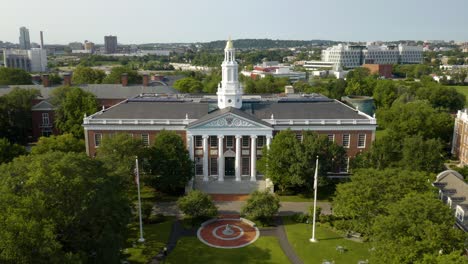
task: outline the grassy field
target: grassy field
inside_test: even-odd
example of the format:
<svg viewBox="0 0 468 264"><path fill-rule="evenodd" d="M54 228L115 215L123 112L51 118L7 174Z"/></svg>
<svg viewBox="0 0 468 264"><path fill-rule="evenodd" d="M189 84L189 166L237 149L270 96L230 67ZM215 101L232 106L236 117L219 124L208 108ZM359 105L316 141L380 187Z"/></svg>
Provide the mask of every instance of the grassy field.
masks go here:
<svg viewBox="0 0 468 264"><path fill-rule="evenodd" d="M312 202L313 200L313 193L311 189L311 192L304 193L293 195L279 195L280 201L285 202ZM325 186L320 186L318 189L317 198L318 201L322 201L327 202L332 200L335 191L336 185L334 184L329 184Z"/></svg>
<svg viewBox="0 0 468 264"><path fill-rule="evenodd" d="M465 106L468 106L468 86L447 86L450 87L455 88L457 91L465 95L466 99L467 98Z"/></svg>
<svg viewBox="0 0 468 264"><path fill-rule="evenodd" d="M129 226L129 236L126 242L126 247L123 251L124 258L131 263L147 263L153 257L157 255L160 251L165 246L168 241L170 234L174 218L170 217L166 217L166 221L156 224L152 224L144 225L143 229L144 231L144 237L146 241L142 243L137 242L139 235L139 227L137 222L133 223Z"/></svg>
<svg viewBox="0 0 468 264"><path fill-rule="evenodd" d="M164 263L178 264L179 263L204 264L208 263L213 264L224 263L228 264L249 263L266 263L279 264L290 263L288 259L283 253L276 238L274 237L261 237L254 243L242 248L234 249L221 249L210 247L202 243L195 237L183 237L178 243L174 251L170 253L168 257Z"/></svg>
<svg viewBox="0 0 468 264"><path fill-rule="evenodd" d="M332 261L336 264L345 263L356 263L360 260L365 260L369 258L369 250L370 244L366 243L355 242L344 238L330 229L325 227L319 226L316 227L316 237L319 242L317 243L310 243L312 225L309 224L297 223L287 218L284 221L288 239L295 251L305 264L317 264L321 263L325 260ZM338 245L346 248L345 252L341 253L337 250Z"/></svg>

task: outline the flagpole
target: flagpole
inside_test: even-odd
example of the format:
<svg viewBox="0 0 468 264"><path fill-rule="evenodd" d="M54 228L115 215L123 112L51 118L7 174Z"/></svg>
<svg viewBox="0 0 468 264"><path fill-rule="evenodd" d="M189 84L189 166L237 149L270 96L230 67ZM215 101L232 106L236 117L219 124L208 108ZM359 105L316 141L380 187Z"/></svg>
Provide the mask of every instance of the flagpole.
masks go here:
<svg viewBox="0 0 468 264"><path fill-rule="evenodd" d="M315 172L314 179L314 200L313 219L313 223L312 234L312 238L308 241L313 242L318 242L315 237L316 218L316 206L317 200L318 174L318 157L317 155L316 162Z"/></svg>
<svg viewBox="0 0 468 264"><path fill-rule="evenodd" d="M138 242L143 243L145 240L143 236L143 226L142 221L141 202L140 187L139 172L139 168L138 159L136 156L136 167L135 169L137 181L138 197L138 202L139 218L140 236L140 237L138 240Z"/></svg>

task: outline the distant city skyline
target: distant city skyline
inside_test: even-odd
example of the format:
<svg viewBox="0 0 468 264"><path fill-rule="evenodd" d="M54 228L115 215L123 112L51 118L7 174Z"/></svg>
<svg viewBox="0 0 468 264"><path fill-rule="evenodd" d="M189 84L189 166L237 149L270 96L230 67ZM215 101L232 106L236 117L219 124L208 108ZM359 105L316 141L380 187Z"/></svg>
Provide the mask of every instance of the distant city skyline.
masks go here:
<svg viewBox="0 0 468 264"><path fill-rule="evenodd" d="M67 44L71 42L88 40L98 44L104 44L104 35L116 35L121 44L184 42L203 42L227 39L230 35L233 39L250 38L289 39L300 40L322 39L338 41L374 41L423 40L468 41L468 17L465 12L468 8L468 0L449 0L436 4L421 0L396 0L389 2L370 0L355 1L339 0L323 0L257 1L237 0L234 4L225 1L205 0L192 1L188 0L157 1L145 0L124 1L120 0L104 0L100 1L82 0L79 4L73 5L61 0L47 0L39 1L27 0L22 2L8 1L8 12L4 13L0 19L0 40L18 43L19 28L24 26L29 29L31 42L40 43L40 30L44 31L44 44Z"/></svg>

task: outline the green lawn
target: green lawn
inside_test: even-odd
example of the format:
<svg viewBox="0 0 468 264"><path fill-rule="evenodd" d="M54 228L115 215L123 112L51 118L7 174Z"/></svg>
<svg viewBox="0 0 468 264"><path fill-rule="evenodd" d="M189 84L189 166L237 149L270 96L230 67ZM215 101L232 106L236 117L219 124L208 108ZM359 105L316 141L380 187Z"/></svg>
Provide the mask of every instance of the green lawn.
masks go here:
<svg viewBox="0 0 468 264"><path fill-rule="evenodd" d="M193 264L197 263L204 264L230 263L234 264L245 263L277 263L279 264L290 263L287 257L283 253L276 238L274 237L261 237L254 243L242 248L234 249L221 249L210 247L202 243L195 237L184 237L178 241L177 245L173 252L171 252L165 262L166 263L176 264L181 263L189 263Z"/></svg>
<svg viewBox="0 0 468 264"><path fill-rule="evenodd" d="M459 92L463 94L464 94L467 99L467 101L465 105L466 106L468 106L468 86L448 86L446 87L451 87L456 89Z"/></svg>
<svg viewBox="0 0 468 264"><path fill-rule="evenodd" d="M143 226L145 242L141 243L137 242L140 235L139 232L139 226L137 222L133 223L129 226L129 236L126 242L126 247L123 251L124 258L131 263L147 263L150 259L158 254L161 249L165 246L168 241L170 234L174 217L166 217L166 221L156 224L149 224Z"/></svg>
<svg viewBox="0 0 468 264"><path fill-rule="evenodd" d="M305 264L320 263L324 260L334 261L335 264L346 263L356 263L360 260L364 260L369 259L369 250L370 244L355 242L344 238L340 235L332 231L331 229L317 225L316 230L316 237L319 242L314 244L310 242L312 226L309 224L298 223L294 222L288 218L284 218L286 232L287 232L288 239L295 251ZM340 253L336 250L337 246L341 246L347 249L344 253Z"/></svg>
<svg viewBox="0 0 468 264"><path fill-rule="evenodd" d="M293 195L279 195L280 201L283 202L312 202L314 194L311 190L311 192L307 192ZM323 202L331 201L334 195L336 187L336 184L330 184L323 186L319 186L317 196L317 200L320 201L325 201Z"/></svg>

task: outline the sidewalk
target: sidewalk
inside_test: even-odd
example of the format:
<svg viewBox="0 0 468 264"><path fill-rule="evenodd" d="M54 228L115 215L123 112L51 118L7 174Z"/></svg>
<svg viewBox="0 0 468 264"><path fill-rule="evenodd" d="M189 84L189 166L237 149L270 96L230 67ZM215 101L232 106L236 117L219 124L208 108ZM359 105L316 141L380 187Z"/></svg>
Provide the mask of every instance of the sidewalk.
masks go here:
<svg viewBox="0 0 468 264"><path fill-rule="evenodd" d="M299 213L306 213L313 204L313 202L281 202L281 206L279 211L279 215L291 215ZM245 201L221 201L219 202L215 202L215 204L218 208L220 214L239 214L242 206L245 204ZM154 211L156 214L160 213L166 215L178 216L182 214L177 207L176 202L161 202L155 204L155 207ZM317 202L317 206L322 208L322 214L331 214L331 202Z"/></svg>

